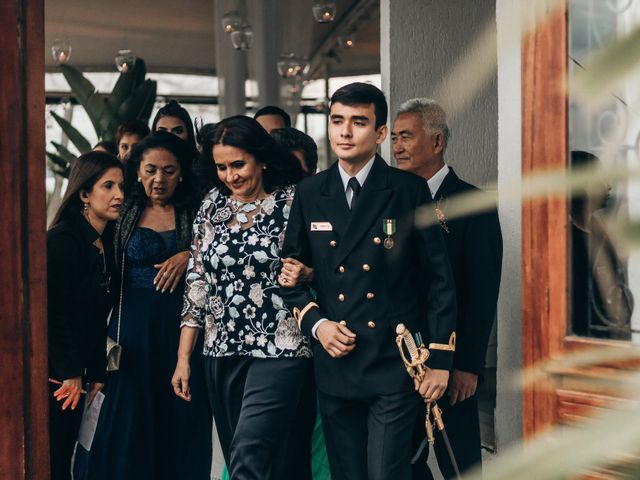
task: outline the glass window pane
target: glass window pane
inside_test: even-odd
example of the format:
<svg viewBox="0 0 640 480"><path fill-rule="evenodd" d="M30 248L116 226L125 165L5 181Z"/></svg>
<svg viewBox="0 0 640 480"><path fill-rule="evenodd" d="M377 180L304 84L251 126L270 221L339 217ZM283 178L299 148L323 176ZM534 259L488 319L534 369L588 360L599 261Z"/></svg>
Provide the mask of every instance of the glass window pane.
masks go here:
<svg viewBox="0 0 640 480"><path fill-rule="evenodd" d="M640 219L640 183L630 180L609 185L604 180L587 190L574 193L570 202L572 311L571 333L587 337L623 340L639 340L640 315L633 307L634 301L640 294L640 254L626 251L614 223ZM582 101L573 94L570 83L569 108L569 141L571 168L622 168L638 164L638 140L640 132L640 111L636 107L640 98L640 75L636 72L628 75L623 84L614 91L609 92L604 102L597 105ZM569 5L569 69L571 76L581 69L589 68L589 57L609 42L625 36L640 26L640 0L570 0Z"/></svg>

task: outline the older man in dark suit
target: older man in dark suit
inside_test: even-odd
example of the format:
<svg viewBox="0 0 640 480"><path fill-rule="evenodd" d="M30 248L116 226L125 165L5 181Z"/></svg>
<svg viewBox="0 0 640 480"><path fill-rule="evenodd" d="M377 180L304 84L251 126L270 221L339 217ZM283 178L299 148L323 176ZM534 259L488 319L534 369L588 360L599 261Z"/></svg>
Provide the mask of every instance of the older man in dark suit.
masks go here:
<svg viewBox="0 0 640 480"><path fill-rule="evenodd" d="M478 380L483 371L487 346L495 315L500 281L502 257L502 240L497 211L468 217L448 220L446 216L448 201L460 193L478 190L474 186L461 180L443 160L450 134L445 111L432 99L418 98L402 103L395 119L391 134L394 156L399 168L419 175L426 180L449 254L455 281L458 305L457 332L457 347L454 357L453 369L447 390L448 402L440 402L448 433L458 465L462 472L481 462L480 435L476 392ZM445 478L454 478L455 471L440 437L434 446L439 466ZM414 480L429 478L425 452L414 468ZM416 429L416 444L424 438L424 424L418 423Z"/></svg>
<svg viewBox="0 0 640 480"><path fill-rule="evenodd" d="M426 399L436 400L444 393L455 348L455 290L446 250L438 226L420 230L414 223L415 211L430 201L422 179L389 166L375 151L386 135L387 104L382 91L371 85L356 82L339 89L331 98L329 133L332 149L340 160L327 170L300 182L292 207L281 256L294 258L314 268L314 279L311 285L293 285L284 273L282 295L293 310L303 332L314 340L314 363L324 430L333 479L407 479L411 477L411 439L421 400L415 389ZM422 338L431 351L428 373L422 384L414 386L406 372L395 344L395 328L400 322Z"/></svg>

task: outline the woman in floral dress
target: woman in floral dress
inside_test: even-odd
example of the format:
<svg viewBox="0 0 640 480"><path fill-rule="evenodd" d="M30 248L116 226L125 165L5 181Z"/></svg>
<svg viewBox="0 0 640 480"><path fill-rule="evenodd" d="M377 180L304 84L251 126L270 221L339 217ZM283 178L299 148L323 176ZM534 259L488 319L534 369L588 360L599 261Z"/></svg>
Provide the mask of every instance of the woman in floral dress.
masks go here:
<svg viewBox="0 0 640 480"><path fill-rule="evenodd" d="M287 479L287 443L305 374L311 360L310 348L279 295L277 276L280 269L279 255L296 182L303 176L297 158L280 148L255 120L242 116L227 118L219 123L211 140L207 141L202 151L212 153L218 176L218 185L205 198L194 222L194 237L188 267L178 361L172 382L176 395L191 401L189 361L199 329L204 329L204 349L206 380L223 453L232 479Z"/></svg>

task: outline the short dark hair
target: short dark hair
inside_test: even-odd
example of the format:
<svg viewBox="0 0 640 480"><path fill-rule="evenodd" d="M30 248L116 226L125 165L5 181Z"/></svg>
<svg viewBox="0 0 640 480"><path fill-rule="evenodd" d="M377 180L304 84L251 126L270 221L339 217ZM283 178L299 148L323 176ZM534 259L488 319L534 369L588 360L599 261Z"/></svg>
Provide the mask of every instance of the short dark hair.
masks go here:
<svg viewBox="0 0 640 480"><path fill-rule="evenodd" d="M118 154L118 146L115 141L107 140L102 140L95 144L95 145L92 150L96 150L96 149L100 148L111 154L116 155Z"/></svg>
<svg viewBox="0 0 640 480"><path fill-rule="evenodd" d="M388 109L387 103L383 92L373 85L367 83L355 82L339 88L331 97L330 104L339 103L350 106L359 105L366 105L373 104L375 116L375 129L377 130L380 126L385 125L387 121Z"/></svg>
<svg viewBox="0 0 640 480"><path fill-rule="evenodd" d="M290 151L297 150L302 151L304 162L307 168L308 175L312 175L316 172L318 160L317 150L317 146L315 142L310 136L299 130L294 128L280 128L271 131L271 135L279 145Z"/></svg>
<svg viewBox="0 0 640 480"><path fill-rule="evenodd" d="M149 135L150 130L146 123L139 120L134 120L125 122L118 126L116 133L116 145L119 145L121 138L126 134L131 134L138 135L141 139Z"/></svg>
<svg viewBox="0 0 640 480"><path fill-rule="evenodd" d="M150 134L133 148L130 158L125 167L125 195L134 201L145 203L147 198L142 184L137 181L137 172L144 155L148 150L163 149L171 153L176 159L180 166L182 179L175 190L173 203L180 206L193 203L196 195L192 170L193 150L188 143L175 135L161 130Z"/></svg>
<svg viewBox="0 0 640 480"><path fill-rule="evenodd" d="M156 131L157 124L160 119L164 117L174 117L180 119L185 125L188 136L188 142L193 149L195 149L196 145L193 122L187 110L175 100L170 100L169 102L159 109L154 118L152 124L152 132Z"/></svg>
<svg viewBox="0 0 640 480"><path fill-rule="evenodd" d="M78 194L83 191L90 192L98 180L104 175L106 171L112 168L117 168L123 171L123 166L119 160L113 155L109 153L98 151L90 151L80 156L73 164L70 170L67 188L59 208L49 228L51 229L63 220L70 217L71 215L78 214L82 209L82 203Z"/></svg>
<svg viewBox="0 0 640 480"><path fill-rule="evenodd" d="M296 157L290 152L280 146L276 142L256 120L246 116L239 115L227 118L218 123L215 131L212 137L205 139L204 143L201 162L214 162L213 149L214 145L227 145L241 149L255 157L256 161L266 167L263 174L264 190L269 193L286 186L295 184L303 178L302 168ZM219 179L216 173L212 184L227 196L231 193L224 183Z"/></svg>
<svg viewBox="0 0 640 480"><path fill-rule="evenodd" d="M254 114L254 120L261 116L266 115L274 115L279 116L284 119L285 127L291 127L291 118L289 114L282 109L276 106L266 106L261 108Z"/></svg>

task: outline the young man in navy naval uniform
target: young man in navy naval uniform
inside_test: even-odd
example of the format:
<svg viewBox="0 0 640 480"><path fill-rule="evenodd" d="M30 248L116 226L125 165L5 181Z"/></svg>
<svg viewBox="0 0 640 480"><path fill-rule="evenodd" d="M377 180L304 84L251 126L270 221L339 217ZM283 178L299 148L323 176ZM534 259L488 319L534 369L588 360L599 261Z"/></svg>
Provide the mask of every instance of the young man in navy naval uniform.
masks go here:
<svg viewBox="0 0 640 480"><path fill-rule="evenodd" d="M431 200L421 178L388 166L375 152L386 136L387 103L382 92L371 84L353 83L338 90L331 98L329 133L332 148L339 160L327 170L300 183L292 206L281 256L294 258L315 269L312 285L296 284L283 274L281 294L293 311L303 332L314 340L314 363L325 436L333 479L408 479L411 475L412 434L422 401L416 390L426 399L435 400L441 397L446 388L455 345L455 288L445 246L438 226L420 230L415 224L415 211ZM406 372L395 343L395 328L401 322L431 350L427 376L421 384L414 386Z"/></svg>
<svg viewBox="0 0 640 480"><path fill-rule="evenodd" d="M446 400L440 402L448 436L460 471L465 471L481 462L481 449L477 398L476 394L478 379L483 372L488 341L496 312L502 261L502 236L496 210L473 216L450 220L446 219L448 199L460 193L477 190L477 188L461 180L443 159L450 133L445 111L432 99L416 98L403 103L400 107L391 132L393 152L399 168L419 175L426 180L426 185L434 199L433 207L440 219L440 224L449 253L455 281L458 304L457 345ZM436 431L435 452L440 470L446 479L455 478L455 471L442 439ZM426 463L427 447L414 466L414 480L422 480L430 478ZM423 422L416 422L416 446L425 438Z"/></svg>

